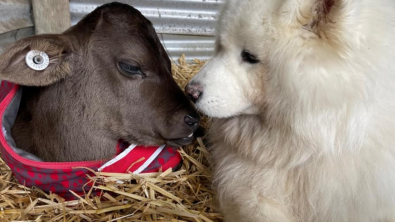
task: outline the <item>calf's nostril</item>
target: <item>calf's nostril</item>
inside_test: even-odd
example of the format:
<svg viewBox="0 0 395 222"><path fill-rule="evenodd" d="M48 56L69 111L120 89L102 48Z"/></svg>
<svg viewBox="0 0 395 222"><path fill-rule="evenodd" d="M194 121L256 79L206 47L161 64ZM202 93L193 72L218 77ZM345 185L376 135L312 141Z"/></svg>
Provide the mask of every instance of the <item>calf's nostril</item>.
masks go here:
<svg viewBox="0 0 395 222"><path fill-rule="evenodd" d="M189 126L194 128L198 125L199 121L199 118L196 118L189 115L186 115L184 118L184 122Z"/></svg>

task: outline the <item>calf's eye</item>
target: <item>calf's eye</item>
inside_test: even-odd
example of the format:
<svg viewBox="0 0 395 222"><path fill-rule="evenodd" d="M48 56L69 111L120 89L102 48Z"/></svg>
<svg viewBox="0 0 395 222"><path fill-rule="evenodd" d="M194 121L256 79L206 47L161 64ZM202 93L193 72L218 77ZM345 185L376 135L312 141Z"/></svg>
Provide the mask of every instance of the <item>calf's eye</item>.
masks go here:
<svg viewBox="0 0 395 222"><path fill-rule="evenodd" d="M256 64L256 63L260 62L258 58L256 58L258 57L245 50L243 50L241 54L242 61L245 62L252 64Z"/></svg>
<svg viewBox="0 0 395 222"><path fill-rule="evenodd" d="M119 62L118 65L119 70L125 75L130 76L141 75L139 76L146 77L144 73L141 71L139 67L122 62Z"/></svg>

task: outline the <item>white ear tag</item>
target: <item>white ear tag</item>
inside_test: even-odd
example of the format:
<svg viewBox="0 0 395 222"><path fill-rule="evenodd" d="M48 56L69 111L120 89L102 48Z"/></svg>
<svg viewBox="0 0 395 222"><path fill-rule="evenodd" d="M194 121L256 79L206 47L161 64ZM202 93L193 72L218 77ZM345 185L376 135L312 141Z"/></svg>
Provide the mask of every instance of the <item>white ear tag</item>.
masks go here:
<svg viewBox="0 0 395 222"><path fill-rule="evenodd" d="M26 63L31 69L41 71L39 70L43 70L48 67L49 63L49 59L48 55L44 52L39 51L35 50L31 50L26 54L25 61Z"/></svg>

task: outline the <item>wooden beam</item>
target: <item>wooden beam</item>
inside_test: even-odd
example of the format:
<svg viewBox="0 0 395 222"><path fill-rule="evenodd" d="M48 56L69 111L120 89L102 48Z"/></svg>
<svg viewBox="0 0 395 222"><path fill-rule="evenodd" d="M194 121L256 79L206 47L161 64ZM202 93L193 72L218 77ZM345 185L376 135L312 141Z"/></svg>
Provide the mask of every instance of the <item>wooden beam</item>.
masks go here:
<svg viewBox="0 0 395 222"><path fill-rule="evenodd" d="M56 34L61 33L66 30L71 26L70 12L69 7L69 0L32 0L33 9L33 13L35 25L36 34Z"/></svg>

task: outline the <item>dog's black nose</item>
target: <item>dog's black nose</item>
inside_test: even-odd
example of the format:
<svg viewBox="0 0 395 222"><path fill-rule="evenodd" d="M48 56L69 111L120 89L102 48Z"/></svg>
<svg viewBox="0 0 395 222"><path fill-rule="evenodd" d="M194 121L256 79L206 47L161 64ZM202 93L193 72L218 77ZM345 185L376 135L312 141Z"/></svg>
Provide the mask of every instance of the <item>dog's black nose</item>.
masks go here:
<svg viewBox="0 0 395 222"><path fill-rule="evenodd" d="M196 82L191 82L185 87L185 91L189 98L194 102L196 102L201 96L203 91L203 87L200 83Z"/></svg>
<svg viewBox="0 0 395 222"><path fill-rule="evenodd" d="M184 122L191 128L192 128L194 132L197 128L199 124L200 118L198 117L194 117L190 115L186 115L184 118Z"/></svg>

